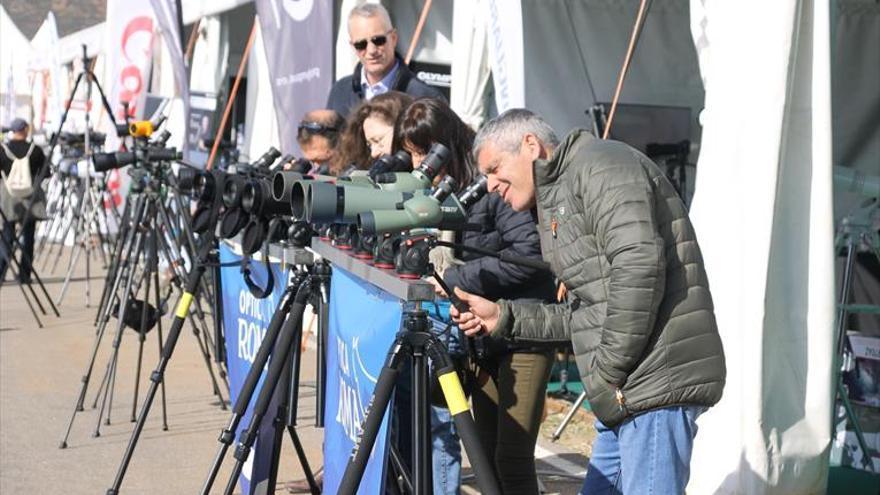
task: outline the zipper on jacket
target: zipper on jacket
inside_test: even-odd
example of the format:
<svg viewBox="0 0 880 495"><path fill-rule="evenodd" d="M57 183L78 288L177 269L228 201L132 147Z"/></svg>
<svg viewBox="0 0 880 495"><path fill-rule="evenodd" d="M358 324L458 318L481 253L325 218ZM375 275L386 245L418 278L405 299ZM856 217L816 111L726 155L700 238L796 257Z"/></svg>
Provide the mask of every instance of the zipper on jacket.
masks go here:
<svg viewBox="0 0 880 495"><path fill-rule="evenodd" d="M625 411L626 400L621 389L619 387L615 389L615 394L618 405L620 411L623 412Z"/></svg>

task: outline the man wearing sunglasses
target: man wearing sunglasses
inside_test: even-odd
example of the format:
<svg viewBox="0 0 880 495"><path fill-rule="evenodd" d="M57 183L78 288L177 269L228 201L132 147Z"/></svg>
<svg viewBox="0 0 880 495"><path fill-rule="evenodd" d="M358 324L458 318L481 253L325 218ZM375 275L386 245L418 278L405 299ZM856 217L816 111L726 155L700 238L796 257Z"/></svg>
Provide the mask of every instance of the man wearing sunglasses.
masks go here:
<svg viewBox="0 0 880 495"><path fill-rule="evenodd" d="M308 165L307 169L303 167L296 170L301 173L326 175L330 173L330 163L335 156L340 132L344 125L344 119L336 111L324 109L309 111L304 115L298 126L297 133L297 141L302 152L303 161L300 165ZM285 170L294 168L285 166Z"/></svg>
<svg viewBox="0 0 880 495"><path fill-rule="evenodd" d="M416 98L428 96L444 99L440 92L420 81L404 63L402 59L395 51L399 33L393 27L387 10L379 4L363 4L352 9L348 19L348 27L350 43L358 58L359 62L352 74L337 81L332 88L328 99L327 108L337 111L343 116L347 116L352 108L362 101L392 90L404 92Z"/></svg>

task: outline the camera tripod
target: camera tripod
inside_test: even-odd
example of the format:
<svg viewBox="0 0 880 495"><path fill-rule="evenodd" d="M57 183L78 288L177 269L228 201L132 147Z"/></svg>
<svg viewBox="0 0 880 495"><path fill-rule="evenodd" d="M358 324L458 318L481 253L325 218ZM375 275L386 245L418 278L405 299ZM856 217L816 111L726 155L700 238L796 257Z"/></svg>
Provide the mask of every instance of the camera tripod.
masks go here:
<svg viewBox="0 0 880 495"><path fill-rule="evenodd" d="M204 275L208 267L217 265L215 230L221 207L221 198L216 197L211 199L205 210L206 218L199 230L200 236L198 249L193 258L193 269L188 273L185 287L177 303L172 324L167 339L162 347L160 359L150 377L151 382L135 425L111 488L107 490L108 495L113 495L118 493L159 387L164 385L164 374L172 356L184 324L188 317L194 301L198 298ZM210 173L214 183L221 191L226 177L223 172L216 171ZM206 356L206 363L210 364L210 359Z"/></svg>
<svg viewBox="0 0 880 495"><path fill-rule="evenodd" d="M244 465L257 438L261 434L260 427L273 402L277 403L269 474L265 493L274 493L277 480L277 473L284 428L288 432L312 494L321 493L296 431L301 346L299 342L303 331L302 323L306 305L310 300L320 320L326 316L329 276L329 266L321 261L307 268L295 271L271 320L234 406L230 421L219 437L220 446L204 485L200 493L206 495L210 492L228 449L252 399L265 366L269 363L264 382L255 403L250 423L241 431L239 443L234 454L236 461L223 493L232 494ZM322 426L323 393L322 378L323 359L318 359L316 426ZM319 324L319 357L323 351L323 333Z"/></svg>
<svg viewBox="0 0 880 495"><path fill-rule="evenodd" d="M33 265L33 260L26 257L30 256L21 249L21 262L30 262L32 280L25 280L19 287L32 315L36 321L40 329L44 327L33 304L36 304L42 314L47 315L46 310L40 300L38 293L34 290L32 281L36 280L48 304L57 317L61 316L47 291L36 269ZM13 276L20 279L19 275L21 272L21 264L15 256L15 252L19 243L17 236L13 225L13 230L10 243L5 231L0 237L0 258L4 259ZM0 211L0 217L1 225L8 225L8 219L2 211ZM0 288L3 284L3 280L0 278ZM28 291L24 290L26 285ZM30 297L29 299L28 292L30 292ZM33 303L30 301L33 297Z"/></svg>
<svg viewBox="0 0 880 495"><path fill-rule="evenodd" d="M880 235L876 229L876 224L872 228L871 215L878 215L878 200L874 199L872 205L865 209L865 218L857 218L851 215L844 219L835 243L838 249L845 249L846 259L839 289L838 309L835 334L835 367L835 399L833 403L836 411L833 415L836 431L845 430L847 422L851 427L862 455L862 465L869 471L876 472L864 434L860 426L858 417L849 398L849 392L844 382L844 373L852 370L855 364L852 348L846 335L847 316L852 313L880 313L880 306L867 304L852 304L850 300L853 282L853 275L857 252L860 246L864 247L880 261Z"/></svg>
<svg viewBox="0 0 880 495"><path fill-rule="evenodd" d="M54 273L58 268L64 253L64 245L67 239L72 236L74 240L82 238L82 231L93 232L93 238L97 238L98 252L104 265L112 254L110 249L108 236L111 225L119 225L120 218L107 189L106 180L93 180L87 185L85 180L74 177L54 177L50 188L55 201L47 206L50 218L42 230L40 253L43 257L42 268L47 268L53 259L50 271ZM81 252L80 245L75 243L69 254L67 271L59 300L63 300L69 285L71 267L75 265ZM113 205L110 209L112 218L103 207L94 208L93 205L102 205L106 203ZM56 241L54 246L45 244L51 239Z"/></svg>
<svg viewBox="0 0 880 495"><path fill-rule="evenodd" d="M92 135L90 111L86 110L85 115L84 154L87 164L84 176L82 201L78 204L80 215L76 222L78 230L73 233L80 238L74 240L74 246L66 276L57 303L61 305L81 251L85 253L85 273L86 289L85 293L86 307L90 307L91 299L91 254L92 227L96 227L94 233L104 244L98 217L99 211L103 209L103 205L98 202L92 186L92 176L93 152L91 140ZM83 71L78 75L71 92L71 102L81 82L85 78L86 92L86 101L91 102L93 84L100 94L101 100L109 117L113 119L114 112L95 74L89 69L86 48L83 44ZM60 133L70 108L69 103L60 122L55 138ZM51 150L54 151L54 143Z"/></svg>
<svg viewBox="0 0 880 495"><path fill-rule="evenodd" d="M425 312L417 305L414 309L404 311L402 328L391 347L377 382L362 428L362 434L351 455L339 487L339 494L356 494L371 453L405 357L411 358L412 376L413 454L411 484L414 494L427 494L432 492L431 469L431 452L428 360L430 359L452 417L474 470L480 474L477 480L482 494L500 493L491 464L480 446L475 424L453 363L444 346L429 330L431 325Z"/></svg>
<svg viewBox="0 0 880 495"><path fill-rule="evenodd" d="M115 310L118 321L116 334L112 344L113 350L91 408L95 409L100 399L101 407L93 436L100 436L100 426L106 409L107 415L104 424L109 424L120 345L126 323L131 323L130 313L154 313L151 325L136 321L128 326L139 330L139 345L137 369L131 419L134 423L138 398L143 346L146 332L154 325L158 325L158 344L161 352L162 340L161 310L171 293L171 288L163 299L157 295L153 309L147 303L152 274L155 285L155 291L159 290L159 250L169 266L181 273L183 269L179 255L174 251L175 245L163 233L168 233L173 226L162 200L160 188L161 181L144 170L134 168L132 194L123 214L127 221L123 223L112 268L108 274L105 291L98 317L98 325L90 359L82 379L82 385L61 446L65 449L77 411L83 411L83 405L100 345L111 317ZM221 405L225 405L210 363L209 344L203 341L200 328L192 323L195 336L209 372L214 392L220 399ZM167 430L167 420L163 382L163 429ZM143 256L146 262L137 281L138 264ZM146 286L144 300L138 300L137 296L142 285ZM178 281L182 275L178 274L173 280ZM201 323L205 326L202 316Z"/></svg>

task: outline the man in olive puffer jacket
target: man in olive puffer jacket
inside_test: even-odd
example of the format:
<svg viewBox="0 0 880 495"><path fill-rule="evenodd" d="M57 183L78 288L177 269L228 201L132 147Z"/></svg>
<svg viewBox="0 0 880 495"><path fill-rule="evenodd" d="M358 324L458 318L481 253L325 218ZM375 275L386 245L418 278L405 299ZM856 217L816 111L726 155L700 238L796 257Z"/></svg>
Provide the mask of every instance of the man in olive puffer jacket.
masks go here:
<svg viewBox="0 0 880 495"><path fill-rule="evenodd" d="M517 211L537 209L543 256L568 291L564 302L556 305L488 300L459 291L459 295L471 307L468 313L452 312L461 329L472 335L487 331L495 337L524 341L571 341L590 405L597 418L597 435L582 493L685 493L697 416L720 399L725 381L725 363L700 249L685 208L661 170L640 152L620 142L598 140L585 130L573 131L561 144L548 123L526 109L508 110L485 125L474 142L474 153L481 171L489 177L489 187Z"/></svg>

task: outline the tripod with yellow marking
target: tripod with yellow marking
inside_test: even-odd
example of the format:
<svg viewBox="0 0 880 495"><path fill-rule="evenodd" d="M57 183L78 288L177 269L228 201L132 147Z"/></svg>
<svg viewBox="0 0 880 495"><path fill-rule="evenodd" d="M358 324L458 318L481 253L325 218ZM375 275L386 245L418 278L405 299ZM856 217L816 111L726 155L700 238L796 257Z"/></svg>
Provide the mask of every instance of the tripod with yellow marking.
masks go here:
<svg viewBox="0 0 880 495"><path fill-rule="evenodd" d="M164 380L164 374L192 305L198 293L204 275L207 268L217 263L215 247L215 230L222 202L220 197L214 197L204 210L205 216L198 215L206 220L195 222L194 228L201 236L199 240L200 244L194 260L194 266L188 276L184 291L177 304L174 317L158 363L150 378L151 383L140 412L138 418L112 486L107 492L108 495L114 495L118 493L157 391ZM225 180L225 173L212 170L207 177L216 189L222 191Z"/></svg>
<svg viewBox="0 0 880 495"><path fill-rule="evenodd" d="M490 495L501 493L492 466L480 444L475 424L463 389L454 365L443 343L433 335L427 313L418 308L404 313L402 329L397 335L378 379L363 426L360 440L353 450L339 487L339 494L356 494L399 374L407 356L411 357L412 373L413 455L410 492L419 495L432 493L431 462L430 386L428 364L429 358L437 376L445 399L474 471L480 473L477 479L481 493Z"/></svg>

